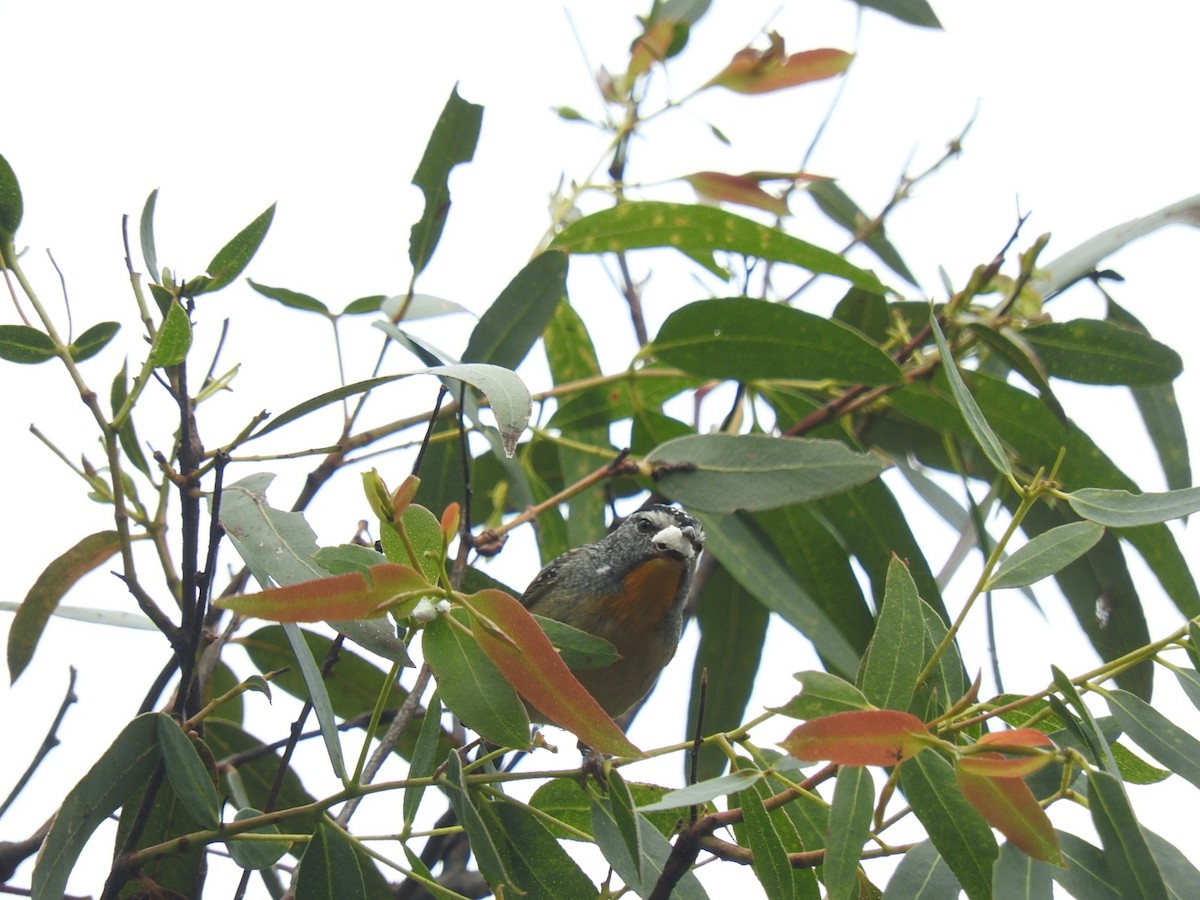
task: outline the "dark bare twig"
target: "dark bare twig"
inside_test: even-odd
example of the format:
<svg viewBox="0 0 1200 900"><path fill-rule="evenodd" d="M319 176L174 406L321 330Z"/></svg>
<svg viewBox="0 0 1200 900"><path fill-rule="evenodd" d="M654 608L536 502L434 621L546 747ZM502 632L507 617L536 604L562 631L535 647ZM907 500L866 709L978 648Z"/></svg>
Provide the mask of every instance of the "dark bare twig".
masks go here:
<svg viewBox="0 0 1200 900"><path fill-rule="evenodd" d="M5 813L32 777L37 769L52 749L60 743L56 732L64 720L68 707L79 699L74 691L77 674L77 670L73 666L69 666L69 680L66 693L55 716L32 761L16 783L0 807L0 818ZM7 879L0 877L0 884Z"/></svg>

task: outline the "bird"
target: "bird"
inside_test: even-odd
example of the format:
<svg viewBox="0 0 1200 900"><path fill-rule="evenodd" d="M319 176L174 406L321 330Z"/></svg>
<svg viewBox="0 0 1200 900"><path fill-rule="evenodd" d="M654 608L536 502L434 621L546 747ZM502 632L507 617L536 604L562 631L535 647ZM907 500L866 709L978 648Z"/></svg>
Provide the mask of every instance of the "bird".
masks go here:
<svg viewBox="0 0 1200 900"><path fill-rule="evenodd" d="M683 510L657 503L631 514L602 540L567 551L546 565L527 588L520 600L531 614L557 620L612 643L621 657L607 666L573 673L613 719L632 708L650 692L664 667L674 657L682 629L684 608L705 539L701 522ZM531 708L532 718L549 721L548 717Z"/></svg>

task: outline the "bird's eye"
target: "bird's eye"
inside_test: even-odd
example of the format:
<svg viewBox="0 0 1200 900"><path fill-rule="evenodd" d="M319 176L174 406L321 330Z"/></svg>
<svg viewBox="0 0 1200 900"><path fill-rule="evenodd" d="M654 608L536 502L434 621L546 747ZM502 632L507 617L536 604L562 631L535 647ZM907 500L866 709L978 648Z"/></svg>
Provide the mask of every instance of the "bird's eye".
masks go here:
<svg viewBox="0 0 1200 900"><path fill-rule="evenodd" d="M656 530L655 524L647 518L639 518L636 522L636 530L641 533L649 533Z"/></svg>

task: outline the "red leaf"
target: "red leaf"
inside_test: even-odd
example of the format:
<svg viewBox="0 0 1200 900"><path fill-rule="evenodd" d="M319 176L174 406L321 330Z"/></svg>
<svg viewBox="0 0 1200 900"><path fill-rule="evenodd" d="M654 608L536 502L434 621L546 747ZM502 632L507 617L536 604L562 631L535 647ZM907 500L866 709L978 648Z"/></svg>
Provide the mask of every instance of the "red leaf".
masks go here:
<svg viewBox="0 0 1200 900"><path fill-rule="evenodd" d="M701 197L717 201L735 203L763 210L778 216L788 215L787 201L780 197L769 193L762 188L759 181L748 175L732 175L718 172L702 171L683 177Z"/></svg>
<svg viewBox="0 0 1200 900"><path fill-rule="evenodd" d="M965 798L984 818L990 825L1002 833L1015 846L1031 857L1056 865L1063 865L1058 838L1048 817L1024 781L1016 778L991 778L970 772L963 767L964 758L955 767L956 781ZM982 757L993 756L999 760L999 754L981 754Z"/></svg>
<svg viewBox="0 0 1200 900"><path fill-rule="evenodd" d="M1008 747L1036 747L1040 746L1053 747L1053 741L1044 733L1036 729L1026 728L1018 728L989 733L980 737L975 746L989 745L992 750L1001 751Z"/></svg>
<svg viewBox="0 0 1200 900"><path fill-rule="evenodd" d="M488 589L461 599L464 605L472 614L472 629L481 648L521 695L557 725L572 732L589 747L607 754L639 757L643 755L629 740L598 703L576 679L535 620L518 601L503 591Z"/></svg>
<svg viewBox="0 0 1200 900"><path fill-rule="evenodd" d="M843 765L860 766L893 766L914 755L934 740L924 723L912 714L891 710L860 710L837 713L808 721L795 729L780 745L793 757L804 761L827 760Z"/></svg>
<svg viewBox="0 0 1200 900"><path fill-rule="evenodd" d="M447 505L443 512L440 522L441 531L444 545L448 545L452 542L458 531L461 513L459 504L454 502Z"/></svg>
<svg viewBox="0 0 1200 900"><path fill-rule="evenodd" d="M308 622L350 620L382 615L394 607L398 615L407 615L421 598L435 594L435 590L420 573L409 567L392 563L384 563L370 567L367 573L355 572L265 590L260 592L216 600L214 604L241 614L279 622Z"/></svg>
<svg viewBox="0 0 1200 900"><path fill-rule="evenodd" d="M770 37L771 45L766 51L747 47L735 54L730 63L708 82L706 86L718 85L737 92L747 94L765 93L844 74L854 55L838 49L824 48L786 55L783 37L772 31Z"/></svg>

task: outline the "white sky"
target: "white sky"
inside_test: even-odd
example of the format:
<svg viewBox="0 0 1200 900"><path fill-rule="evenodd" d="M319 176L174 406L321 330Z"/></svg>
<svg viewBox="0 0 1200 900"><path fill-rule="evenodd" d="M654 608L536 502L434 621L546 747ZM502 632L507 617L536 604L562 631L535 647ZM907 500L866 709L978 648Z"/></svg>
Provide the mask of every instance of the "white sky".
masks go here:
<svg viewBox="0 0 1200 900"><path fill-rule="evenodd" d="M336 310L358 295L401 292L408 280L407 232L422 210L420 194L409 182L450 87L487 109L475 163L457 170L450 185L456 202L438 254L417 287L481 312L533 251L547 223L546 200L560 176L585 177L604 146L593 130L559 121L548 109L560 103L599 116L591 68L620 69L642 3L565 4L588 57L585 65L561 5L537 0L520 5L467 2L408 4L209 3L198 13L177 4L5 4L0 10L8 88L0 117L0 147L21 181L27 211L17 242L29 246L25 265L50 308L60 312L58 282L42 251L49 246L66 276L77 332L99 320L117 318L127 325L112 348L84 367L104 394L123 352L140 353L121 249L119 215L136 217L148 192L158 186L158 259L188 275L199 273L217 248L272 201L280 202L272 232L247 274L259 281L313 294ZM880 207L907 161L923 169L979 108L964 157L927 184L890 221L890 234L927 291L939 292L938 266L959 285L1006 242L1019 211L1032 213L1019 245L1052 231L1049 260L1100 230L1197 192L1195 104L1199 13L1184 4L1088 2L941 2L935 4L947 31L925 32L868 12L841 104L809 168L836 177L867 211ZM17 839L48 816L62 786L75 780L133 711L165 654L154 636L54 621L33 664L14 688L0 691L0 711L13 723L4 756L17 772L34 751L64 689L68 661L80 668L79 697L37 781L0 826L0 839ZM9 600L18 600L48 562L84 535L110 526L107 508L80 504L80 485L25 430L33 421L71 455L100 456L61 368L0 366L9 478L0 542ZM700 170L795 169L833 92L823 85L748 100L712 90L693 109L729 134L734 146L723 146L687 111L663 117L634 148L631 176L649 183ZM210 346L222 316L235 317L222 360L244 363L234 391L209 413L214 444L268 402L275 412L330 386L336 375L323 322L291 316L239 285L204 301L200 339ZM823 45L855 49L856 15L848 1L792 3L717 0L663 89L677 97L703 81L766 26L782 32L791 51ZM1196 332L1195 234L1174 227L1109 260L1128 280L1113 291L1159 338L1176 344L1188 366L1176 389L1195 444L1195 353L1181 338ZM1069 409L1148 490L1162 486L1127 403L1093 391L1064 389ZM1063 633L1074 634L1070 617L1049 607L1046 627L1016 598L1002 631L1026 648L1028 671L1013 671L1011 689L1037 688L1053 659L1069 671L1088 665L1088 653L1064 656ZM311 510L322 542L344 541L363 514L357 479L343 476ZM645 747L677 739L683 722L670 686L685 683L691 660L686 648L633 735ZM599 329L616 301L596 265L576 260L569 288L590 324ZM760 686L759 704L785 701L808 652L784 631L767 648L784 675ZM651 333L675 305L702 295L685 281L650 285L646 303ZM66 602L128 609L126 595L98 573ZM627 363L632 340L621 319L600 347L609 371ZM835 249L842 240L798 199L799 234ZM1142 578L1154 634L1166 633L1178 620L1155 586ZM92 846L71 890L95 892L108 847ZM531 577L538 564L516 544L497 569L515 585ZM1193 856L1196 842L1164 811L1148 821ZM282 474L271 494L276 505L289 505L302 470ZM375 358L373 334L350 361L352 379L364 375ZM1052 312L1097 315L1101 307L1084 292ZM440 333L447 350L460 350L470 324L462 318ZM678 782L678 761L633 777ZM384 474L396 482L407 463L386 457ZM652 196L689 199L680 185L665 185ZM115 718L98 722L88 710L108 701ZM1178 716L1200 732L1200 715L1185 705ZM1178 785L1133 794L1170 799ZM758 739L767 746L787 730L782 724ZM534 364L525 373L536 391L542 371ZM1184 534L1185 553L1196 556L1195 534Z"/></svg>

